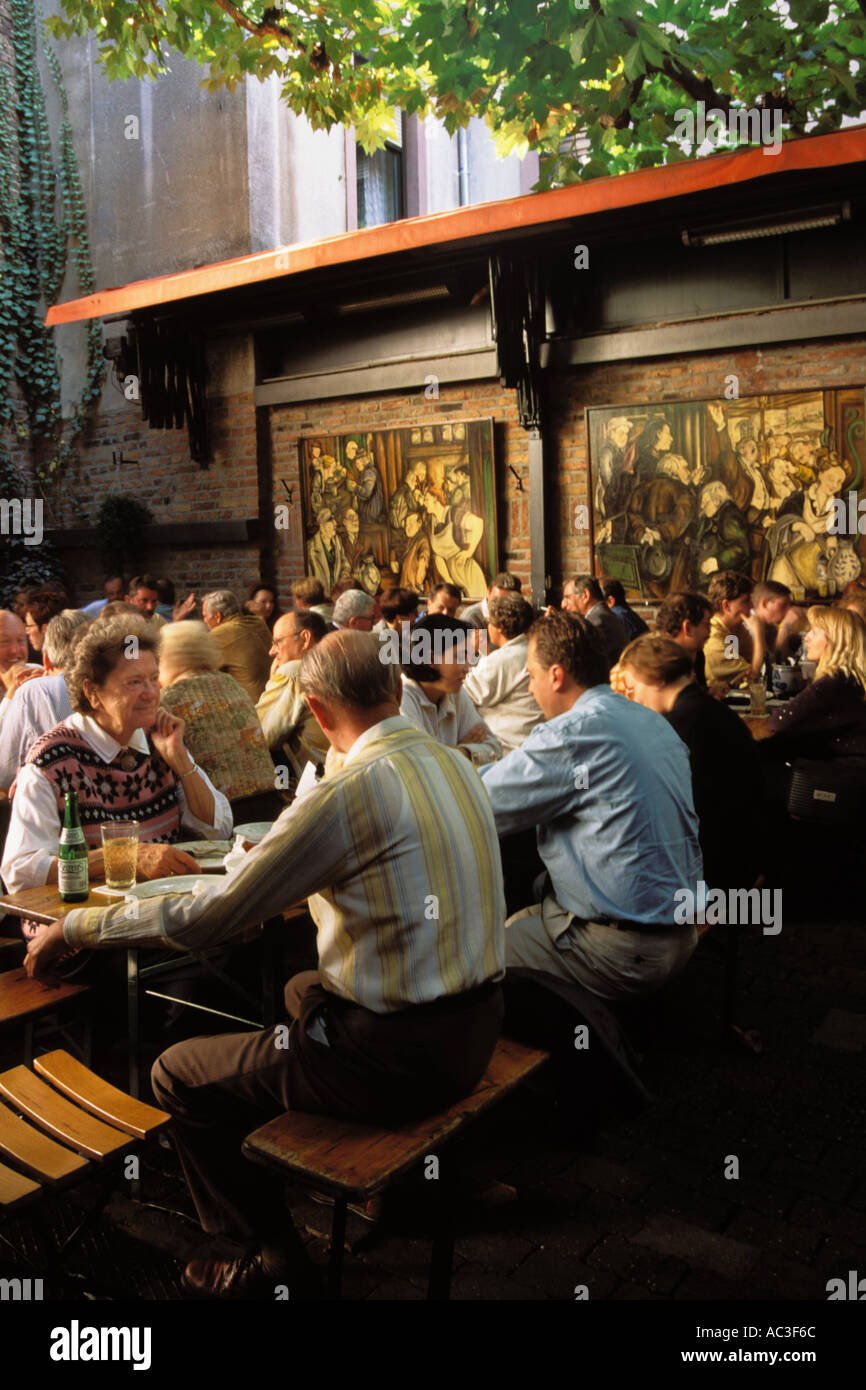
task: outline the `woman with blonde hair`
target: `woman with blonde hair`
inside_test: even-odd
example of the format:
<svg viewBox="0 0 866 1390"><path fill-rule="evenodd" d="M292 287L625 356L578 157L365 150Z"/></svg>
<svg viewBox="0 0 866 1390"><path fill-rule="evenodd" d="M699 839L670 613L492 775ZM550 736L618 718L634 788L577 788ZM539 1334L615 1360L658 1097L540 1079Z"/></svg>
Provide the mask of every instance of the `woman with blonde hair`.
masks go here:
<svg viewBox="0 0 866 1390"><path fill-rule="evenodd" d="M810 626L803 639L806 658L817 663L815 680L803 691L770 716L770 737L761 749L762 755L774 759L806 758L825 761L840 758L866 759L866 624L858 613L838 607L811 606L807 613Z"/></svg>
<svg viewBox="0 0 866 1390"><path fill-rule="evenodd" d="M159 664L162 706L185 722L187 742L195 759L230 802L235 822L274 818L283 807L275 791L275 771L252 700L242 686L228 673L218 670L223 656L205 623L190 620L166 625L161 634Z"/></svg>

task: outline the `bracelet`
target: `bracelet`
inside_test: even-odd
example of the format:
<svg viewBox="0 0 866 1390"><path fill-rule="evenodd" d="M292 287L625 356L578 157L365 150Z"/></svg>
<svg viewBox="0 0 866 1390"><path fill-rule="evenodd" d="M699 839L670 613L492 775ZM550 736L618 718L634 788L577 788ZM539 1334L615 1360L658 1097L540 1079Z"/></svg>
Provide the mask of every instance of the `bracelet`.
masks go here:
<svg viewBox="0 0 866 1390"><path fill-rule="evenodd" d="M182 782L191 775L196 772L201 771L193 759L191 768L186 773L179 775L179 781Z"/></svg>

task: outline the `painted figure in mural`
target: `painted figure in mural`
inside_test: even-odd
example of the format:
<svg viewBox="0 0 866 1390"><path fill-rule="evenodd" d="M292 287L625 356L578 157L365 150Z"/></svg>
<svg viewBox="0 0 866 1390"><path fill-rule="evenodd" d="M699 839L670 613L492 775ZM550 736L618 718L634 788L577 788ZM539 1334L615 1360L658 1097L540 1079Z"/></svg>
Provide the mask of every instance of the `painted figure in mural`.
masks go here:
<svg viewBox="0 0 866 1390"><path fill-rule="evenodd" d="M602 531L597 532L597 542L613 541L621 542L625 534L625 515L629 492L633 483L633 474L624 472L625 456L631 429L631 422L627 416L614 416L606 422L606 437L599 451L595 504L596 514L603 523Z"/></svg>
<svg viewBox="0 0 866 1390"><path fill-rule="evenodd" d="M845 468L839 463L836 455L823 450L815 460L818 478L802 492L802 513L791 512L781 516L768 532L768 542L770 555L769 578L785 584L795 592L801 588L827 592L828 579L834 564L839 537L827 529L835 516L833 498L841 492L847 477Z"/></svg>
<svg viewBox="0 0 866 1390"><path fill-rule="evenodd" d="M766 471L770 495L770 510L777 516L783 511L802 513L803 493L798 488L795 466L786 454L778 453L770 457Z"/></svg>
<svg viewBox="0 0 866 1390"><path fill-rule="evenodd" d="M792 439L788 448L788 454L794 466L794 472L799 488L805 488L813 484L816 480L818 472L818 461L816 457L816 445L806 436L799 436Z"/></svg>
<svg viewBox="0 0 866 1390"><path fill-rule="evenodd" d="M398 541L405 533L406 519L411 512L417 510L420 505L427 477L427 466L425 460L414 460L407 469L403 481L395 490L390 499L388 513L389 523L393 531L398 533Z"/></svg>
<svg viewBox="0 0 866 1390"><path fill-rule="evenodd" d="M341 511L339 526L339 535L342 542L345 555L346 564L350 573L354 577L358 573L362 557L367 548L367 542L360 536L358 511L352 505L348 505Z"/></svg>
<svg viewBox="0 0 866 1390"><path fill-rule="evenodd" d="M446 494L450 504L455 511L459 508L468 508L471 500L471 487L469 470L462 464L456 464L448 468L445 481Z"/></svg>
<svg viewBox="0 0 866 1390"><path fill-rule="evenodd" d="M757 582L762 579L766 566L766 554L767 550L766 533L774 521L774 498L766 471L761 468L759 461L759 447L757 441L750 437L741 437L737 451L737 462L741 475L748 479L750 486L749 498L745 511L749 532L751 554L750 567L751 577Z"/></svg>
<svg viewBox="0 0 866 1390"><path fill-rule="evenodd" d="M471 510L471 496L470 473L464 465L460 464L450 468L446 476L445 483L446 496L450 505L454 536L461 548L473 551L482 537L484 529L483 518Z"/></svg>
<svg viewBox="0 0 866 1390"><path fill-rule="evenodd" d="M701 519L698 524L695 538L697 578L699 587L704 588L713 574L727 570L745 571L749 560L749 542L747 522L741 511L735 506L724 484L717 479L703 486L700 496Z"/></svg>
<svg viewBox="0 0 866 1390"><path fill-rule="evenodd" d="M361 588L371 595L375 597L379 590L381 579L381 573L372 550L368 547L365 551L360 560L357 573L358 580Z"/></svg>
<svg viewBox="0 0 866 1390"><path fill-rule="evenodd" d="M399 586L418 593L426 593L430 585L429 581L432 554L430 540L424 528L425 514L420 511L413 511L408 514L404 523L404 532L406 539L405 549L400 557Z"/></svg>
<svg viewBox="0 0 866 1390"><path fill-rule="evenodd" d="M484 520L470 511L463 512L456 529L451 507L441 502L431 491L424 495L424 507L431 519L430 543L436 572L443 582L450 582L462 589L467 598L481 598L486 592L486 584L482 569L472 556L484 533Z"/></svg>
<svg viewBox="0 0 866 1390"><path fill-rule="evenodd" d="M648 421L636 443L636 456L633 461L629 456L633 450L627 450L624 467L634 471L636 485L655 475L661 458L672 450L673 434L669 421L662 416L657 416Z"/></svg>
<svg viewBox="0 0 866 1390"><path fill-rule="evenodd" d="M351 439L346 442L344 450L348 472L347 484L354 497L361 525L378 524L386 520L384 489L380 474L372 457L365 449L361 449L356 440Z"/></svg>
<svg viewBox="0 0 866 1390"><path fill-rule="evenodd" d="M330 509L322 508L317 515L318 529L315 535L307 544L307 570L308 574L319 579L327 595L338 579L348 577L349 571L344 549L341 539L337 534L337 521Z"/></svg>
<svg viewBox="0 0 866 1390"><path fill-rule="evenodd" d="M346 495L346 472L332 455L321 453L311 462L311 477L310 502L312 515L315 519L323 506L334 512ZM320 445L312 445L312 449L322 449Z"/></svg>
<svg viewBox="0 0 866 1390"><path fill-rule="evenodd" d="M706 458L710 480L722 480L722 459L728 459L734 455L734 447L728 423L727 408L724 401L707 402L706 409L705 437L706 445Z"/></svg>
<svg viewBox="0 0 866 1390"><path fill-rule="evenodd" d="M697 495L692 485L692 470L684 456L668 453L659 460L657 475L637 485L631 495L628 507L628 540L630 544L643 547L639 562L647 591L654 597L663 598L670 589L678 590L689 587L693 580L690 572L692 560L691 548L687 542L697 516ZM662 566L658 546L669 552L669 560Z"/></svg>

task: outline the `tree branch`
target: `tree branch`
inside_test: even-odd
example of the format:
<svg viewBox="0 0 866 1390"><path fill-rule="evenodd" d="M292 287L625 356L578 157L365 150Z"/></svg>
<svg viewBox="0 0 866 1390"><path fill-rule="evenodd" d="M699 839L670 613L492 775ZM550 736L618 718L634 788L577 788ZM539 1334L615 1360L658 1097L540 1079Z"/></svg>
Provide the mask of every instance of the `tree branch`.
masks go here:
<svg viewBox="0 0 866 1390"><path fill-rule="evenodd" d="M645 81L645 75L642 74L632 83L626 107L613 121L613 127L619 129L626 129L631 124L631 109L640 94Z"/></svg>
<svg viewBox="0 0 866 1390"><path fill-rule="evenodd" d="M662 66L648 65L646 72L647 77L661 72L696 101L703 100L707 106L713 105L727 113L730 108L730 98L716 91L710 79L701 79L678 60L667 57ZM616 16L617 21L634 41L639 37L636 21ZM599 0L590 0L591 9L597 16L605 18L605 12ZM861 5L866 4L866 0L857 0Z"/></svg>
<svg viewBox="0 0 866 1390"><path fill-rule="evenodd" d="M217 6L222 10L241 28L257 37L273 37L283 40L288 39L291 43L296 43L295 35L292 31L272 21L263 21L257 24L252 21L230 0L214 0ZM297 46L303 49L306 46L298 41Z"/></svg>

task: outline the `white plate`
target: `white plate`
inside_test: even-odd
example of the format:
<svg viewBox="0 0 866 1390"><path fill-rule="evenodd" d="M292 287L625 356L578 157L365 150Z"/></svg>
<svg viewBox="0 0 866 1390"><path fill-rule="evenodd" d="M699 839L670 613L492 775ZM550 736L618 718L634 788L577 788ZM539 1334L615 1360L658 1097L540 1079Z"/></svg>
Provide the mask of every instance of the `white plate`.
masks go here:
<svg viewBox="0 0 866 1390"><path fill-rule="evenodd" d="M94 888L94 892L103 892L110 896L144 899L166 895L183 895L198 892L198 884L208 888L214 880L196 875L177 875L144 882L125 890L114 890L106 888Z"/></svg>
<svg viewBox="0 0 866 1390"><path fill-rule="evenodd" d="M172 847L186 852L198 859L214 859L218 857L222 858L231 850L233 842L229 840L195 841L177 843Z"/></svg>
<svg viewBox="0 0 866 1390"><path fill-rule="evenodd" d="M243 839L254 843L258 843L268 834L272 827L273 822L260 822L256 823L249 823L233 827L235 836L239 834L244 838Z"/></svg>

